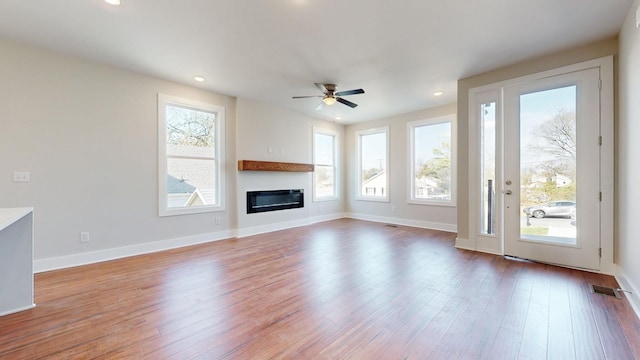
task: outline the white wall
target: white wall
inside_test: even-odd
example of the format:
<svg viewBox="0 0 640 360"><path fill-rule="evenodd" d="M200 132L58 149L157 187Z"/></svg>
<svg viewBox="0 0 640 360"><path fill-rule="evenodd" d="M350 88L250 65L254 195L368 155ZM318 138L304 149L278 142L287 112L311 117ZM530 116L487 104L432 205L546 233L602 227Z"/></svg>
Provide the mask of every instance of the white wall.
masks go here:
<svg viewBox="0 0 640 360"><path fill-rule="evenodd" d="M156 241L171 240L164 247L231 236L235 223L235 146L233 141L227 141L227 207L225 212L158 218L157 131L157 92L163 93L226 106L227 134L233 139L235 132L235 99L190 87L7 41L0 40L0 169L0 207L34 206L35 228L35 259L39 260L55 258L60 259L40 268L71 265L99 259L102 255L79 257L73 255L129 247L124 250L104 253L106 257L153 250ZM31 183L14 183L11 176L14 170L30 171ZM79 243L79 232L90 232L90 243ZM222 224L216 226L214 216L222 216Z"/></svg>
<svg viewBox="0 0 640 360"><path fill-rule="evenodd" d="M448 206L436 206L412 204L408 204L408 181L409 177L407 123L413 121L457 113L456 103L438 107L387 118L351 125L347 127L345 143L347 151L346 164L347 171L346 182L348 194L347 212L353 217L377 221L452 231L456 232L456 207ZM356 200L357 191L356 186L356 132L389 125L389 202L379 202Z"/></svg>
<svg viewBox="0 0 640 360"><path fill-rule="evenodd" d="M620 273L618 277L622 286L633 291L633 295L626 294L633 304L636 313L640 314L640 223L637 219L640 212L640 168L638 164L640 153L640 102L640 39L640 29L635 27L635 20L636 10L640 5L640 0L635 0L620 33L619 56L618 102L619 108L617 136L617 233L618 246L617 256Z"/></svg>
<svg viewBox="0 0 640 360"><path fill-rule="evenodd" d="M241 236L301 225L305 225L315 221L342 217L344 205L344 191L340 200L316 202L312 201L312 172L272 172L240 171L237 176L238 231ZM344 126L325 121L314 120L295 112L247 99L237 99L237 136L236 143L238 160L252 160L303 163L313 163L312 132L314 126L338 132L340 138L344 139ZM252 214L246 214L246 192L259 190L305 189L305 208ZM340 145L340 152L344 149Z"/></svg>

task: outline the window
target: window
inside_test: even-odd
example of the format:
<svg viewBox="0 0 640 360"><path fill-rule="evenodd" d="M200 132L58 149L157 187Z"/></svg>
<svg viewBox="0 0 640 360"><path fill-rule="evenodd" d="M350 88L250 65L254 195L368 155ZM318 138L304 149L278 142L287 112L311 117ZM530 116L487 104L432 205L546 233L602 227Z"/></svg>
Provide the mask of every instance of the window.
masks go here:
<svg viewBox="0 0 640 360"><path fill-rule="evenodd" d="M496 144L496 112L497 104L494 100L479 105L480 117L480 157L481 161L480 170L482 204L480 218L481 234L491 235L495 235L496 211Z"/></svg>
<svg viewBox="0 0 640 360"><path fill-rule="evenodd" d="M357 179L358 199L362 200L381 201L389 201L388 186L388 127L379 128L362 131L356 133L357 148Z"/></svg>
<svg viewBox="0 0 640 360"><path fill-rule="evenodd" d="M409 137L409 149L411 162L410 166L409 202L421 204L454 205L454 182L453 175L454 171L452 152L452 127L454 115L411 122L408 125Z"/></svg>
<svg viewBox="0 0 640 360"><path fill-rule="evenodd" d="M159 216L166 216L207 212L223 210L224 178L223 174L224 158L224 134L225 112L224 107L161 94L158 96L159 198Z"/></svg>
<svg viewBox="0 0 640 360"><path fill-rule="evenodd" d="M314 175L314 201L329 200L333 200L338 198L337 180L337 143L338 133L328 130L313 128L313 135L314 157L315 170Z"/></svg>

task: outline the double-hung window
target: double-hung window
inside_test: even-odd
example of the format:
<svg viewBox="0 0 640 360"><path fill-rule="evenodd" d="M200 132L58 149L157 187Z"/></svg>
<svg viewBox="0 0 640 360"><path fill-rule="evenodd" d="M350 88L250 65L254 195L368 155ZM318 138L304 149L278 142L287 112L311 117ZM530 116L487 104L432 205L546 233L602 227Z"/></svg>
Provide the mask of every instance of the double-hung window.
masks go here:
<svg viewBox="0 0 640 360"><path fill-rule="evenodd" d="M225 108L220 106L167 95L159 94L158 99L159 209L159 216L179 215L224 210L224 136Z"/></svg>
<svg viewBox="0 0 640 360"><path fill-rule="evenodd" d="M389 127L382 127L356 132L357 154L357 199L361 200L380 201L389 201L388 147L389 133Z"/></svg>
<svg viewBox="0 0 640 360"><path fill-rule="evenodd" d="M314 201L329 200L333 200L338 198L338 192L337 179L338 175L337 171L338 133L333 131L313 127L313 134L314 160L315 169L314 176L314 188L313 195Z"/></svg>
<svg viewBox="0 0 640 360"><path fill-rule="evenodd" d="M410 169L409 180L409 202L420 204L447 205L455 206L454 199L454 169L452 152L454 148L452 131L455 115L442 116L408 123Z"/></svg>

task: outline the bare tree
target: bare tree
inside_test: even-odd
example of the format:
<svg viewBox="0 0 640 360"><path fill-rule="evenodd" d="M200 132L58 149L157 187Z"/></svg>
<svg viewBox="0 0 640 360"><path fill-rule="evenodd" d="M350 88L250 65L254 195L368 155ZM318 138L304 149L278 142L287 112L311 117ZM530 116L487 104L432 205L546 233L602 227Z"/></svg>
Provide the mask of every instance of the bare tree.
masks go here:
<svg viewBox="0 0 640 360"><path fill-rule="evenodd" d="M542 152L548 154L554 155L560 158L576 160L576 121L575 112L564 109L559 109L553 117L542 124L532 133L538 138L543 139L543 143L536 143L530 145L531 150Z"/></svg>
<svg viewBox="0 0 640 360"><path fill-rule="evenodd" d="M171 106L167 108L167 143L177 145L185 145L201 147L210 147L214 145L214 127L215 115L210 113Z"/></svg>
<svg viewBox="0 0 640 360"><path fill-rule="evenodd" d="M526 199L536 202L547 201L557 199L575 199L575 164L577 148L576 143L576 119L575 112L561 108L548 120L537 127L531 134L538 140L528 145L529 151L547 155L544 160L539 162L527 172L527 178L526 183L529 187L525 194ZM558 175L562 175L571 179L570 184L562 185L558 184ZM534 174L540 180L534 181Z"/></svg>

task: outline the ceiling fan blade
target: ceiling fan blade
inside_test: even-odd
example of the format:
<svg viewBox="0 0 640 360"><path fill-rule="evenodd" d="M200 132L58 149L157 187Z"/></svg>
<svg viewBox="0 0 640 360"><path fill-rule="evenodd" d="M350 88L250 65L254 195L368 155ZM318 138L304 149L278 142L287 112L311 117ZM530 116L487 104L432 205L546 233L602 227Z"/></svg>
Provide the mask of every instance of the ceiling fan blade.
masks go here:
<svg viewBox="0 0 640 360"><path fill-rule="evenodd" d="M324 94L325 94L329 91L328 90L325 86L324 84L318 83L314 83L317 88L321 90L320 91Z"/></svg>
<svg viewBox="0 0 640 360"><path fill-rule="evenodd" d="M311 96L295 96L291 97L294 99L307 98L324 97L321 95L313 95Z"/></svg>
<svg viewBox="0 0 640 360"><path fill-rule="evenodd" d="M362 94L366 92L362 89L354 89L352 90L336 92L334 95L339 96L353 95L358 94Z"/></svg>
<svg viewBox="0 0 640 360"><path fill-rule="evenodd" d="M354 108L358 106L358 105L352 102L339 97L336 97L337 102L339 102L352 108Z"/></svg>

